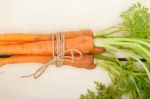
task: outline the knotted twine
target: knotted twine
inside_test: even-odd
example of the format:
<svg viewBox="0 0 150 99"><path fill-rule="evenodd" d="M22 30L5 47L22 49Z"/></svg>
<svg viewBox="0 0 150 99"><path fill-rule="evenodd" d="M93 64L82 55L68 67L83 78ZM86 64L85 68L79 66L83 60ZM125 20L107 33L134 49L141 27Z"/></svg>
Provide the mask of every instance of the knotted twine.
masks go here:
<svg viewBox="0 0 150 99"><path fill-rule="evenodd" d="M53 58L51 59L45 64L36 70L33 74L29 75L21 76L22 78L31 77L31 76L35 78L36 79L40 77L45 71L48 67L48 66L52 64L58 66L56 67L61 67L64 63L64 61L73 62L75 61L74 53L75 55L75 53L79 55L78 59L81 59L82 58L82 54L81 51L80 51L76 49L69 49L65 50L65 34L61 32L60 33L52 34L52 40L53 54L52 52ZM65 55L69 53L71 55ZM56 40L54 39L56 36Z"/></svg>

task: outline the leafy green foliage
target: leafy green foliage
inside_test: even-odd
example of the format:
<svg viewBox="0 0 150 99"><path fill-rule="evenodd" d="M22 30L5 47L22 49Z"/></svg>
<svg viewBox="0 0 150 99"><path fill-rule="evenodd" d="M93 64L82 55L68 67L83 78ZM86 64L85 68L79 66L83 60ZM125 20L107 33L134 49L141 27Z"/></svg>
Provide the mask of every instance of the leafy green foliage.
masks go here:
<svg viewBox="0 0 150 99"><path fill-rule="evenodd" d="M118 25L109 27L101 31L97 32L94 33L94 36L97 37L101 36L102 37L118 37L118 35L114 35L114 34L118 34L122 33L124 34L123 37L137 38L143 38L150 39L150 15L149 10L148 8L143 6L139 3L135 3L137 4L133 4L133 6L129 7L128 10L122 12L120 16L122 19L122 23L121 23Z"/></svg>
<svg viewBox="0 0 150 99"><path fill-rule="evenodd" d="M123 23L122 23L124 30L128 31L129 32L129 36L132 37L148 38L150 35L150 16L149 9L145 7L143 7L140 3L136 3L138 4L135 4L126 11L122 12L121 15L120 15L123 20Z"/></svg>
<svg viewBox="0 0 150 99"><path fill-rule="evenodd" d="M88 90L88 91L86 95L82 95L81 94L80 99L117 99L121 98L120 93L120 91L116 89L116 88L111 86L107 87L101 83L95 82L96 86L96 88L97 92L95 93L92 91Z"/></svg>
<svg viewBox="0 0 150 99"><path fill-rule="evenodd" d="M96 82L96 90L95 92L90 90L88 90L87 94L83 95L81 95L80 99L121 99L122 96L126 95L130 97L130 99L150 99L150 16L149 9L145 7L144 7L139 3L132 5L127 11L122 12L120 16L123 20L123 21L120 25L110 27L103 30L94 34L94 43L96 47L104 47L108 53L106 54L112 54L108 56L96 55L93 56L98 60L96 62L98 67L99 66L100 66L106 70L107 70L110 75L111 81L112 79L112 84L108 86L106 86L101 83ZM126 63L122 62L118 60L116 55L110 52L119 52L126 56L127 60ZM113 35L115 34L119 34L120 32L125 34L123 36ZM142 62L139 58L140 57L146 60L146 62ZM135 63L139 63L139 67L141 67L144 69L139 69ZM104 37L106 38L101 38ZM109 38L112 37L114 38Z"/></svg>
<svg viewBox="0 0 150 99"><path fill-rule="evenodd" d="M88 90L86 95L82 95L81 94L80 99L97 99L97 96L94 91Z"/></svg>
<svg viewBox="0 0 150 99"><path fill-rule="evenodd" d="M96 82L96 92L92 91L88 91L86 95L81 95L80 99L122 99L120 98L124 95L126 95L130 96L131 99L149 99L150 97L150 93L149 95L150 89L150 81L147 76L146 72L142 70L138 70L137 66L135 65L135 61L131 59L126 63L125 64L120 62L114 58L109 57L98 55L94 56L98 59L97 62L98 65L101 66L108 71L109 71L110 75L115 75L116 76L111 76L113 84L107 87L101 83ZM111 58L111 62L110 59L110 58ZM116 71L113 70L115 69ZM106 64L103 64L104 63Z"/></svg>

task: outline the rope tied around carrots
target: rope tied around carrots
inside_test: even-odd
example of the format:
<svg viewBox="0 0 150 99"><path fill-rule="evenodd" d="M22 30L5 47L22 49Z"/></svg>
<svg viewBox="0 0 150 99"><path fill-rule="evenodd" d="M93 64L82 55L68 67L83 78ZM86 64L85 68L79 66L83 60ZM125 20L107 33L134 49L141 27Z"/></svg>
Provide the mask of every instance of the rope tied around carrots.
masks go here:
<svg viewBox="0 0 150 99"><path fill-rule="evenodd" d="M29 75L21 76L21 78L31 77L32 76L36 79L38 78L43 74L50 64L53 64L57 66L57 67L61 67L64 63L64 61L74 62L75 61L74 56L75 52L77 54L79 54L79 58L77 59L81 59L82 58L82 54L81 51L80 51L76 49L69 49L65 50L65 34L61 32L60 33L52 34L52 41L53 51L52 55L53 53L53 58L51 59L45 64L36 70L33 74ZM70 55L65 55L66 53L70 53ZM56 42L54 38L54 37L56 37ZM55 47L56 49L56 55L55 52Z"/></svg>

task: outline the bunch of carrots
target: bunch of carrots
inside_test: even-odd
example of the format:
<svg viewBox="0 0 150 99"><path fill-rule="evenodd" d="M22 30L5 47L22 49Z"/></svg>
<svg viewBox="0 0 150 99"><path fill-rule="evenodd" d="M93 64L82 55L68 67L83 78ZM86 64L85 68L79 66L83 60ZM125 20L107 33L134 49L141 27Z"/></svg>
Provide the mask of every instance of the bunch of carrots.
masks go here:
<svg viewBox="0 0 150 99"><path fill-rule="evenodd" d="M109 87L105 87L105 86L101 84L97 84L97 91L96 93L89 91L86 95L82 95L80 99L116 99L120 99L124 95L131 95L131 99L149 99L150 97L149 91L150 91L150 49L150 16L149 9L143 6L139 3L130 6L128 10L121 13L121 17L123 20L121 24L115 25L107 28L101 31L95 32L90 31L92 30L85 30L64 32L65 36L65 50L71 49L75 49L80 51L83 56L80 60L78 53L75 53L74 62L64 61L64 64L80 68L92 69L96 67L96 65L102 67L109 72L112 83ZM53 38L52 34L32 34L12 33L7 34L0 34L0 64L9 64L22 63L33 62L45 64L53 58L53 52L57 52L57 48L53 48L52 39ZM124 61L116 55L116 52L122 54L125 60ZM54 37L54 44L56 41L56 37ZM68 55L72 53L66 53ZM95 64L93 63L95 59ZM105 52L105 54L101 53Z"/></svg>
<svg viewBox="0 0 150 99"><path fill-rule="evenodd" d="M14 33L10 33L8 34L0 34L0 63L5 64L25 63L28 63L33 62L46 64L50 59L52 59L53 50L55 50L54 52L56 52L57 49L55 48L53 49L52 42L52 34L30 34ZM104 48L100 47L94 47L93 36L93 35L92 31L88 30L81 30L79 31L74 31L64 32L65 36L65 49L76 49L82 52L83 56L82 59L79 59L79 55L75 55L74 60L75 58L74 62L64 61L64 64L80 68L92 69L96 67L96 66L94 63L94 59L92 55L93 53L96 54L100 54L104 52ZM66 53L69 54L71 53Z"/></svg>

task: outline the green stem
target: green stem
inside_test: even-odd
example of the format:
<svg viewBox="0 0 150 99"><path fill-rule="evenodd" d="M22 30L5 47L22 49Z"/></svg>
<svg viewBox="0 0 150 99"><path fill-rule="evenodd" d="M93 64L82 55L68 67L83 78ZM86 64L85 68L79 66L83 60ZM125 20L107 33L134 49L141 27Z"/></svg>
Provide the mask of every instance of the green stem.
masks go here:
<svg viewBox="0 0 150 99"><path fill-rule="evenodd" d="M100 37L104 37L107 36L108 38L108 36L122 31L124 30L119 29L121 30L116 30L106 33L105 33L101 35L100 36Z"/></svg>
<svg viewBox="0 0 150 99"><path fill-rule="evenodd" d="M104 32L108 33L107 32L112 30L113 29L119 29L120 31L121 27L119 25L117 26L112 26L100 31L95 32L93 33L94 37L98 37L102 35L101 33L106 33Z"/></svg>
<svg viewBox="0 0 150 99"><path fill-rule="evenodd" d="M98 38L102 41L109 42L115 42L119 41L128 42L132 42L141 44L149 48L150 48L150 43L147 41L143 41L146 39L142 40L144 39L137 39L133 38L135 39L131 38L103 38L105 39L100 38L102 39Z"/></svg>
<svg viewBox="0 0 150 99"><path fill-rule="evenodd" d="M116 50L116 51L124 53L125 55L134 59L141 64L141 65L145 70L150 81L150 74L149 70L145 64L143 62L133 55L131 55L133 54L125 51L124 51L112 46L104 44L105 45L100 45L96 43L95 43L97 47L102 47L107 48L112 50Z"/></svg>
<svg viewBox="0 0 150 99"><path fill-rule="evenodd" d="M120 49L124 48L128 48L137 53L146 59L149 64L150 64L150 51L146 48L144 47L149 46L149 43L139 40L135 39L129 39L129 40L126 38L111 38L105 39L95 38L94 41L95 45L100 45L98 46L105 45L111 45L119 47L122 47ZM147 46L143 46L140 44L143 44Z"/></svg>
<svg viewBox="0 0 150 99"><path fill-rule="evenodd" d="M134 84L136 88L138 94L140 97L140 91L134 78L131 74L130 77L129 75L130 79Z"/></svg>
<svg viewBox="0 0 150 99"><path fill-rule="evenodd" d="M120 47L120 44L122 48L122 46L125 47L130 48L136 52L143 57L150 63L150 51L136 43L132 43L120 42L109 42L109 44L115 45L119 45Z"/></svg>

